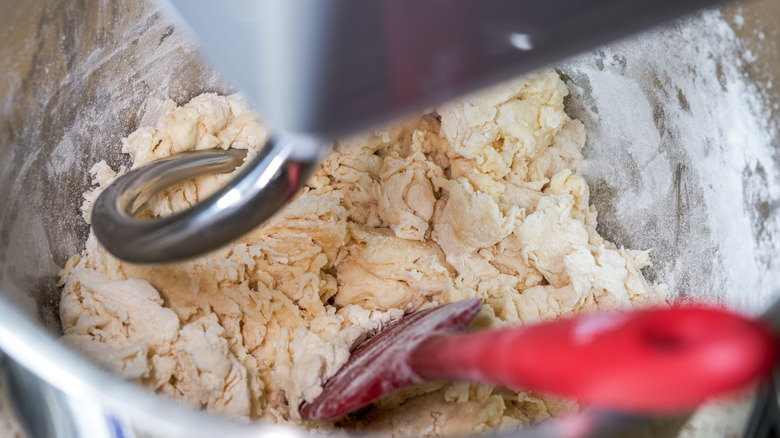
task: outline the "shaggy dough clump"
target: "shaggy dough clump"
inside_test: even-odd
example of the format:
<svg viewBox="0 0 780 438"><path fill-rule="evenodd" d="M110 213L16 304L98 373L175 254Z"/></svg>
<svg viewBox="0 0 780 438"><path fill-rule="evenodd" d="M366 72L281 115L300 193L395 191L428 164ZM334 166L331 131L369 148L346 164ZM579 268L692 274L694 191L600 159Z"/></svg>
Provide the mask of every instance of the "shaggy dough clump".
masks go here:
<svg viewBox="0 0 780 438"><path fill-rule="evenodd" d="M485 304L479 323L494 326L526 324L587 311L664 302L665 287L647 283L640 270L650 264L647 252L617 248L596 233L596 211L589 204L589 188L578 172L582 162L583 124L566 116L562 101L569 91L554 71L544 71L438 108L434 113L342 142L329 154L301 194L271 221L225 249L189 262L163 266L135 266L110 257L91 235L83 253L72 258L62 272L64 290L60 307L65 342L105 367L157 391L199 407L236 417L330 427L301 421L297 405L318 395L325 380L344 364L357 344L407 312L466 298L480 298ZM575 408L576 404L523 391L468 383L433 383L395 393L339 425L401 435L423 436L514 428ZM255 154L267 139L268 131L239 96L205 94L178 108L172 102L156 127L141 128L123 140L123 151L133 158L133 167L179 152L207 148L243 148ZM158 217L191 206L223 184L231 175L202 177L164 192L147 203L143 217ZM118 175L101 161L91 170L97 188L85 194L85 220L98 193Z"/></svg>

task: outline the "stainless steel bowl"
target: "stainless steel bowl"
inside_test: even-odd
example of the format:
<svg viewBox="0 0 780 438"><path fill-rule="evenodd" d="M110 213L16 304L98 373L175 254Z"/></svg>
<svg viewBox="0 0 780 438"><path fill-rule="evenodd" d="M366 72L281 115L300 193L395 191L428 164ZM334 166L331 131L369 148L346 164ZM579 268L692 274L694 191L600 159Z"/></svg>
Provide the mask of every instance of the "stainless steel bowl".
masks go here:
<svg viewBox="0 0 780 438"><path fill-rule="evenodd" d="M588 131L586 175L600 216L600 232L620 245L654 249L651 277L668 283L678 299L709 299L757 316L780 292L780 135L780 57L780 0L758 0L703 14L584 55L558 66L573 91L567 109L584 122ZM70 255L82 250L88 229L80 213L81 193L90 186L88 171L94 162L104 159L113 166L127 164L120 152L120 139L139 126L153 122L165 97L182 103L205 91L228 92L233 90L213 68L199 59L194 44L149 2L133 0L123 2L38 0L8 5L0 19L0 57L5 73L0 84L0 267L0 349L37 378L105 421L105 434L128 434L123 424L164 436L297 436L304 431L270 424L238 424L167 400L109 374L58 342L59 333L57 273Z"/></svg>

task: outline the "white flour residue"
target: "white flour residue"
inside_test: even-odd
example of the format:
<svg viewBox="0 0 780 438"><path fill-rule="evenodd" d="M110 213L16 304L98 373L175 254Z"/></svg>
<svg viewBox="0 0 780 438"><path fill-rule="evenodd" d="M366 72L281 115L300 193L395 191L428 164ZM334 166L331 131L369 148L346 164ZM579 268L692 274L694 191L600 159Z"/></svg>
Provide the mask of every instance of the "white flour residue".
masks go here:
<svg viewBox="0 0 780 438"><path fill-rule="evenodd" d="M121 8L106 0L91 3L87 6L76 2L51 2L44 7L38 2L21 5L12 14L17 27L9 26L0 31L0 61L9 68L9 81L0 84L0 106L7 129L0 132L0 142L8 146L0 170L0 182L6 190L0 195L0 228L6 232L5 258L0 269L4 292L30 314L38 317L56 334L59 330L58 302L60 293L51 280L70 255L82 249L88 232L77 206L81 204L83 191L92 185L88 168L103 158L116 168L127 163L127 157L120 153L122 138L140 126L148 125L160 117L163 99L168 98L184 103L202 92L226 92L232 89L215 70L198 58L196 45L152 4L132 1ZM31 286L31 279L41 279L41 285Z"/></svg>
<svg viewBox="0 0 780 438"><path fill-rule="evenodd" d="M577 59L562 69L572 90L571 111L586 124L588 135L586 177L591 184L603 234L628 247L651 247L656 280L666 282L679 298L716 302L757 315L777 296L780 238L780 183L776 149L778 127L771 117L771 107L760 88L743 73L744 64L755 55L743 46L719 11L709 11L682 22Z"/></svg>

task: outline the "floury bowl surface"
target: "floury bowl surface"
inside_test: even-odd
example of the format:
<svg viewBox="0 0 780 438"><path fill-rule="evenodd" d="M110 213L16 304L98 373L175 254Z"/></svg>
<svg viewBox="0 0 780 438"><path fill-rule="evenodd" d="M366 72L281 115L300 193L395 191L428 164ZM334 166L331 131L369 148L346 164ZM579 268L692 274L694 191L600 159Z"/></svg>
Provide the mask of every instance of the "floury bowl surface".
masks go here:
<svg viewBox="0 0 780 438"><path fill-rule="evenodd" d="M571 60L558 67L570 88L569 114L585 123L587 135L585 172L599 216L601 234L621 246L652 249L651 278L668 284L673 294L684 299L714 300L756 316L777 297L780 232L780 186L779 151L780 97L773 74L780 73L777 25L780 3L775 0L732 6L722 11L712 11ZM66 393L100 401L107 411L172 435L189 435L192 429L206 436L256 433L256 429L231 425L215 417L198 414L101 371L57 342L59 333L57 273L69 256L82 250L88 228L80 215L81 195L91 184L88 168L103 158L115 168L124 163L119 140L139 126L154 124L167 97L181 103L205 91L225 93L233 91L214 69L199 59L191 39L147 2L35 2L18 5L2 18L0 48L5 74L0 86L3 116L0 126L0 202L0 316L0 349ZM285 432L289 429L258 424L263 430Z"/></svg>

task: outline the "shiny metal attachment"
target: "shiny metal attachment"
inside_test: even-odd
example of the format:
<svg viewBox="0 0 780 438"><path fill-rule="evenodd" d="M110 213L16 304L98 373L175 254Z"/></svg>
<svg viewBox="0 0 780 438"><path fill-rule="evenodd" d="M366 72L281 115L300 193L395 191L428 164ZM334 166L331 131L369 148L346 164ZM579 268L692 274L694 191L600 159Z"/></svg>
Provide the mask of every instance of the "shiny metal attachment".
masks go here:
<svg viewBox="0 0 780 438"><path fill-rule="evenodd" d="M132 217L151 197L165 189L198 176L230 172L243 164L247 153L240 150L211 150L187 152L158 160L119 177L100 194L94 205L91 220L96 237L109 253L124 261L138 264L167 263L190 259L217 249L244 235L269 218L294 197L318 164L321 156L329 149L329 145L309 137L281 136L271 138L268 143L233 180L214 194L190 208L161 219L145 220Z"/></svg>

